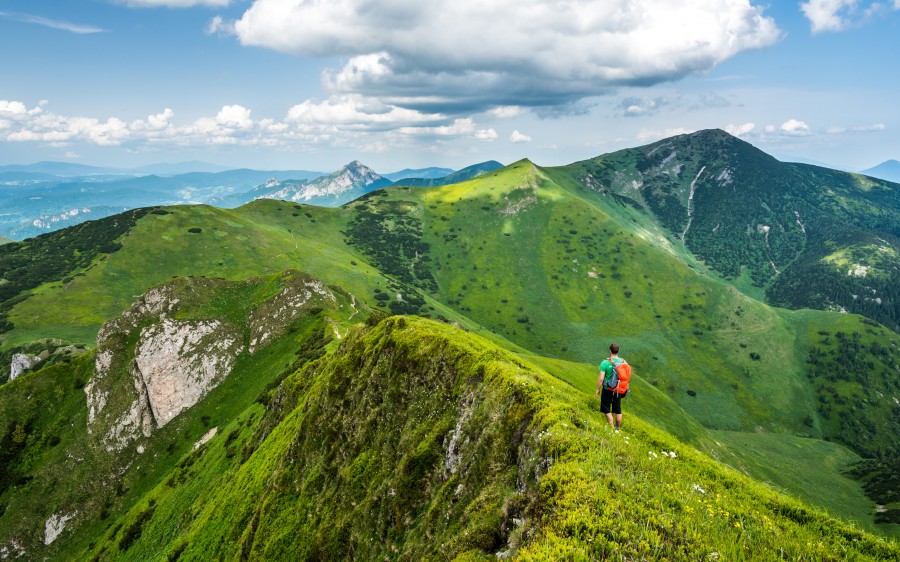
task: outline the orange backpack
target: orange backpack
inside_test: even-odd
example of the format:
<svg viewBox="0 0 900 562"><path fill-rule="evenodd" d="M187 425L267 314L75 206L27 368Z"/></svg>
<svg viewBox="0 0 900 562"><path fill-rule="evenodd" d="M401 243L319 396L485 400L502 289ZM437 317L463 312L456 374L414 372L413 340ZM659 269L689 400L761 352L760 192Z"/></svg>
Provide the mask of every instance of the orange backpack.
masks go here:
<svg viewBox="0 0 900 562"><path fill-rule="evenodd" d="M631 373L631 367L622 357L622 362L617 364L611 358L607 358L613 369L613 374L610 382L614 384L609 385L604 381L604 385L618 395L623 396L628 392L629 384Z"/></svg>

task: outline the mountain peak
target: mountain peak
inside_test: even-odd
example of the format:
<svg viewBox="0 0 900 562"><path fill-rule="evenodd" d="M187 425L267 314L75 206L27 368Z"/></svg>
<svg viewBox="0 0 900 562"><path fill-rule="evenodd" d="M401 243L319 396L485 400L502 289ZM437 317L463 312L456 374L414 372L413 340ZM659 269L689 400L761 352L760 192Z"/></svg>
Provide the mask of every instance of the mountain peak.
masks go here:
<svg viewBox="0 0 900 562"><path fill-rule="evenodd" d="M342 168L342 170L353 171L372 171L372 169L359 160L353 160Z"/></svg>
<svg viewBox="0 0 900 562"><path fill-rule="evenodd" d="M370 168L358 160L354 160L331 174L314 179L300 182L288 181L282 182L274 178L265 184L257 188L257 192L262 192L257 197L273 198L294 201L314 202L318 204L328 204L337 205L345 203L368 192L391 184L390 180L385 179Z"/></svg>
<svg viewBox="0 0 900 562"><path fill-rule="evenodd" d="M862 174L878 178L897 183L900 183L900 161L895 160L888 160L876 166L861 171Z"/></svg>

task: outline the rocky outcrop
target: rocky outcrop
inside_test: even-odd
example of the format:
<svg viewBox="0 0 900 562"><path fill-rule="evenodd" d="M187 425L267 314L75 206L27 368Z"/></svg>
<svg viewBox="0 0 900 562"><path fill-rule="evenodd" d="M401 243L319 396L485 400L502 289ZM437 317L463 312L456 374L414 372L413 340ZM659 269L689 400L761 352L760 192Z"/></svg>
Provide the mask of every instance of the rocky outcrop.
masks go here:
<svg viewBox="0 0 900 562"><path fill-rule="evenodd" d="M337 301L335 295L319 279L309 279L299 278L283 288L275 298L260 305L250 313L249 322L251 337L249 344L249 353L254 353L269 342L272 338L282 333L286 326L296 318L299 313L309 308L310 303L314 302L335 305Z"/></svg>
<svg viewBox="0 0 900 562"><path fill-rule="evenodd" d="M17 559L25 556L27 552L23 545L18 540L14 539L7 544L0 547L0 560Z"/></svg>
<svg viewBox="0 0 900 562"><path fill-rule="evenodd" d="M135 373L144 385L149 406L156 426L163 427L183 410L195 404L232 370L236 357L242 350L241 337L221 321L207 321L185 322L162 317L161 322L142 329L135 360Z"/></svg>
<svg viewBox="0 0 900 562"><path fill-rule="evenodd" d="M181 286L203 283L182 281L152 289L119 318L105 324L98 335L98 349L95 361L95 376L86 387L89 431L98 437L108 450L120 450L141 436L149 437L154 429L163 427L182 411L194 405L229 374L237 357L243 350L243 339L237 329L227 322L219 320L176 320L170 316L179 310ZM128 345L135 334L137 338L132 348Z"/></svg>
<svg viewBox="0 0 900 562"><path fill-rule="evenodd" d="M208 442L217 434L217 427L213 427L208 431L194 444L193 449L195 450L206 444Z"/></svg>
<svg viewBox="0 0 900 562"><path fill-rule="evenodd" d="M241 313L225 308L217 310L209 303L224 290L232 289L237 283L224 280L183 278L153 289L142 297L120 317L105 324L99 332L94 376L86 388L89 432L109 451L119 451L169 423L182 412L199 402L231 373L241 353L255 353L284 333L299 316L318 310L340 308L351 298L328 287L318 280L297 272L286 272L276 277L253 279L240 284L251 286L263 283L272 283L275 296L251 305ZM242 314L246 320L237 321Z"/></svg>
<svg viewBox="0 0 900 562"><path fill-rule="evenodd" d="M15 379L19 376L30 370L42 361L40 357L17 353L12 356L10 367L10 374L9 379L10 381Z"/></svg>
<svg viewBox="0 0 900 562"><path fill-rule="evenodd" d="M77 515L77 511L68 514L58 513L50 516L47 520L45 524L44 541L44 545L49 545L55 541L58 536L62 533L65 528L67 523Z"/></svg>

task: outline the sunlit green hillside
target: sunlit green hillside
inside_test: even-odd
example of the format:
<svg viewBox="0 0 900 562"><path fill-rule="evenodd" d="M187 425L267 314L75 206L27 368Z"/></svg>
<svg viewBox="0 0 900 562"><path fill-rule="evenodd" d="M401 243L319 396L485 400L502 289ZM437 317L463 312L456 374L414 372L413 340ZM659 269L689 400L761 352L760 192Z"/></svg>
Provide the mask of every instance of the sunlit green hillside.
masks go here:
<svg viewBox="0 0 900 562"><path fill-rule="evenodd" d="M544 169L524 160L463 183L431 188L397 187L376 191L340 208L321 208L265 199L231 210L196 205L148 209L2 247L1 381L7 382L12 355L47 353L39 366L0 387L0 402L16 405L1 425L6 488L0 494L0 547L86 494L105 493L111 501L86 503L78 531L47 551L57 557L197 557L215 542L220 556L277 557L303 541L323 549L304 551L309 559L336 558L333 545L349 540L362 558L431 556L442 541L456 554L487 555L510 548L522 555L601 556L620 551L634 557L767 557L767 547L749 544L772 532L799 553L806 540L823 542L813 559L893 556L890 547L813 511L818 508L868 530L892 534L898 506L884 499L876 522L875 504L846 470L863 458L878 459L857 469L879 489L891 489L884 468L898 456L900 337L868 318L835 312L775 309L755 299L751 284L725 278L666 224L647 214L649 202L590 184L579 167ZM189 314L226 319L243 331L242 319L272 291L212 288L266 275L268 287L287 269L302 271L346 296L343 310L290 329L260 355L239 360L234 377L145 443L156 462L122 465L100 453L63 479L59 463L75 448L93 448L85 434L84 387L94 375L90 352L105 321L118 317L151 288L171 282L188 291L187 276L211 279L198 285L211 288ZM468 389L493 396L480 416L491 434L475 457L486 466L450 487L438 468L457 423L470 424L458 406ZM595 398L596 366L614 340L637 372L625 406L627 442L605 433ZM627 486L653 488L623 537L603 537L580 517L603 515L611 488L596 476L613 470L619 460L627 467ZM560 431L566 444L542 451L551 466L567 466L558 484L516 483L525 450L498 451L496 443ZM503 356L511 373L491 382L470 358L455 366L443 397L389 398L396 387L422 393L446 350L460 345L475 356ZM338 339L370 311L429 317L442 323L392 319L370 331L357 326L351 343L306 370L293 358L329 333ZM348 397L362 364L398 419L366 417ZM50 508L34 501L34 495L83 477L92 465L108 476L99 489L74 487ZM691 499L724 521L706 542L694 534L713 520L687 509ZM688 468L657 471L658 450L675 450ZM187 446L214 425L221 436L189 456ZM537 401L512 391L523 368ZM779 499L744 476L804 501L810 508ZM324 452L337 440L354 444L352 453ZM570 483L590 502L566 504ZM347 520L372 517L365 531L349 530ZM857 258L835 250L829 259L842 267ZM27 395L65 406L44 412ZM392 350L423 348L409 361ZM222 511L245 495L248 500L231 515ZM693 483L722 497L690 492ZM397 487L416 491L394 497Z"/></svg>
<svg viewBox="0 0 900 562"><path fill-rule="evenodd" d="M686 247L696 259L749 294L762 295L778 306L849 311L864 315L897 331L900 326L900 259L900 185L870 177L806 165L781 162L745 142L717 129L674 137L642 147L620 151L556 170L561 182L566 176L587 196L597 199L614 198L635 210L641 221L658 228L673 245Z"/></svg>
<svg viewBox="0 0 900 562"><path fill-rule="evenodd" d="M445 325L423 320L396 318L350 335L334 353L289 376L275 396L278 406L264 410L254 405L225 428L227 438L215 440L183 458L168 480L152 490L78 557L127 560L236 558L277 560L422 559L489 560L511 555L522 560L598 559L611 557L657 559L769 559L779 557L795 560L892 559L900 554L896 546L824 516L726 468L639 419L631 422L628 433L615 434L598 418L592 398L484 340Z"/></svg>

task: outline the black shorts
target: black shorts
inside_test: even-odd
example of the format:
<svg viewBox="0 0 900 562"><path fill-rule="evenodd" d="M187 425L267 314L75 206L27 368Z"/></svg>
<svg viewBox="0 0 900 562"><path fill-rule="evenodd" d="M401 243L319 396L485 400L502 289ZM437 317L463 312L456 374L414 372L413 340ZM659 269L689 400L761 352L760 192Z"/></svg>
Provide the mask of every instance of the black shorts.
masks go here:
<svg viewBox="0 0 900 562"><path fill-rule="evenodd" d="M605 414L610 413L610 411L615 414L622 414L621 405L621 400L622 396L609 389L604 386L601 393L601 403L600 408L601 412Z"/></svg>

